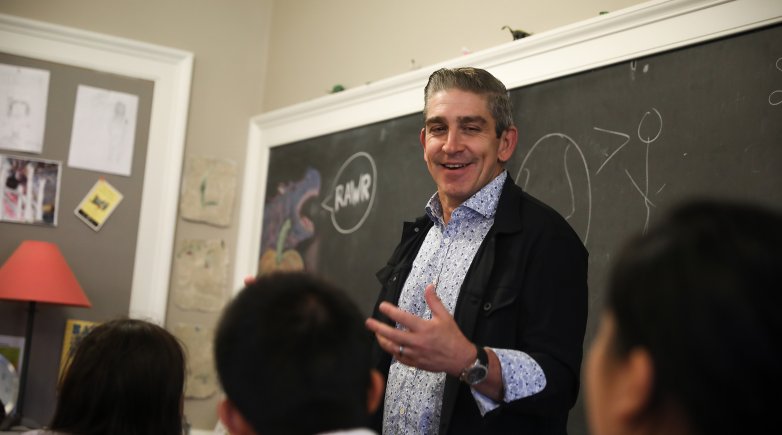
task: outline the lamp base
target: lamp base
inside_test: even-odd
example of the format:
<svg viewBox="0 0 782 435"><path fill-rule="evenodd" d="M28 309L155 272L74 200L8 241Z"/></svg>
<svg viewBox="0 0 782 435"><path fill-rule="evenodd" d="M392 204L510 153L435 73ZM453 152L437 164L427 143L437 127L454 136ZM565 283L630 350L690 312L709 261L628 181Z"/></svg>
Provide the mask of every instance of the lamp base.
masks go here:
<svg viewBox="0 0 782 435"><path fill-rule="evenodd" d="M22 416L14 412L6 417L0 424L0 431L9 431L17 427L26 430L38 429L42 426L36 422L32 419Z"/></svg>
<svg viewBox="0 0 782 435"><path fill-rule="evenodd" d="M11 415L7 415L0 423L0 431L8 431L13 427L18 425L21 421L21 417L17 416L17 415L12 413Z"/></svg>

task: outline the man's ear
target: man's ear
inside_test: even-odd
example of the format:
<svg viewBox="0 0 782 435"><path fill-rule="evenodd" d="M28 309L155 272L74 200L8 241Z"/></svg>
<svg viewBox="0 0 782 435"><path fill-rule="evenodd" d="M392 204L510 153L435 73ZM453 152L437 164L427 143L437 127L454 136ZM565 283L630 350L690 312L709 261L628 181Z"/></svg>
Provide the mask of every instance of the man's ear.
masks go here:
<svg viewBox="0 0 782 435"><path fill-rule="evenodd" d="M379 407L384 393L385 385L385 380L382 374L377 369L372 369L370 372L369 390L367 396L367 406L369 414L373 414Z"/></svg>
<svg viewBox="0 0 782 435"><path fill-rule="evenodd" d="M256 433L234 405L229 399L225 398L218 404L218 415L221 421L227 430L232 435L256 435Z"/></svg>
<svg viewBox="0 0 782 435"><path fill-rule="evenodd" d="M518 138L518 131L515 126L511 126L502 133L500 139L498 150L498 160L502 163L506 163L512 156L515 150Z"/></svg>
<svg viewBox="0 0 782 435"><path fill-rule="evenodd" d="M644 349L638 348L631 350L623 364L617 377L617 392L614 396L615 402L613 407L616 413L616 417L625 425L636 425L644 415L651 398L654 382L654 370L652 358L648 351Z"/></svg>
<svg viewBox="0 0 782 435"><path fill-rule="evenodd" d="M426 129L425 127L421 129L419 136L419 141L424 152L424 160L426 160L427 159L426 154Z"/></svg>

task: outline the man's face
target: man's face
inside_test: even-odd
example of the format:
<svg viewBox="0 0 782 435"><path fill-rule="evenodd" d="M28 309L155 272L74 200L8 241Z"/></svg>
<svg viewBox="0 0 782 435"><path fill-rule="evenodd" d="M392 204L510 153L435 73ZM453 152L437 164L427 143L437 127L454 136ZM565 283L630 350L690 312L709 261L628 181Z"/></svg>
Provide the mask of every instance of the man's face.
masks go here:
<svg viewBox="0 0 782 435"><path fill-rule="evenodd" d="M509 128L497 138L495 128L495 121L489 110L486 97L470 92L454 89L449 89L434 93L428 101L425 125L420 134L420 139L428 169L438 188L438 195L443 206L449 213L486 185L502 171L502 164L510 158L515 148L517 133L515 127Z"/></svg>

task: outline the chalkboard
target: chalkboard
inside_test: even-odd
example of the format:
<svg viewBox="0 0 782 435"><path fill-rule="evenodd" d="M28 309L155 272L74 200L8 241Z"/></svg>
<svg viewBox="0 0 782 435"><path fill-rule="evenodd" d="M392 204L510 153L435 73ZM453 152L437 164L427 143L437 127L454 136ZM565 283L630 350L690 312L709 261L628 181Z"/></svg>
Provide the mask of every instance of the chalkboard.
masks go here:
<svg viewBox="0 0 782 435"><path fill-rule="evenodd" d="M557 209L568 220L590 250L590 277L593 302L599 302L605 269L613 252L629 234L644 231L665 209L683 199L697 195L750 199L782 208L782 26L776 26L515 89L510 92L521 137L516 153L506 166L511 176L527 191ZM414 114L273 148L270 156L261 254L276 248L283 219L292 218L284 250L297 249L308 270L315 270L347 288L365 310L370 309L378 287L373 273L382 266L398 240L402 221L419 216L435 188L424 164L418 136L423 116Z"/></svg>
<svg viewBox="0 0 782 435"><path fill-rule="evenodd" d="M603 297L606 275L616 250L629 235L643 232L668 209L684 199L701 196L750 200L782 210L782 26L776 25L514 89L510 92L521 137L515 155L507 164L509 174L527 191L555 208L565 216L589 249L590 311L586 347L594 334ZM369 313L379 288L374 273L384 264L400 237L402 221L418 217L435 188L426 169L418 137L423 117L418 113L271 148L260 254L296 250L306 269L315 271L347 289L365 312ZM575 434L587 432L580 403L571 414L570 431ZM286 219L286 233L279 237Z"/></svg>

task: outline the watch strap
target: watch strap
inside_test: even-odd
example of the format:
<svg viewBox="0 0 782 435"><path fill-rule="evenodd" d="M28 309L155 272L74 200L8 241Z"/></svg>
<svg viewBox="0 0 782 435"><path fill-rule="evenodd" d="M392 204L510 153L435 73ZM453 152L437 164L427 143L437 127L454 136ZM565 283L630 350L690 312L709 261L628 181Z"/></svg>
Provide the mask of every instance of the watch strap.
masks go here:
<svg viewBox="0 0 782 435"><path fill-rule="evenodd" d="M465 382L470 385L474 385L483 381L488 373L488 354L484 348L475 344L477 353L476 360L468 367L464 368L459 378L461 382Z"/></svg>
<svg viewBox="0 0 782 435"><path fill-rule="evenodd" d="M477 361L482 365L486 367L488 367L489 362L488 355L484 347L480 346L476 344L475 346L477 351Z"/></svg>

